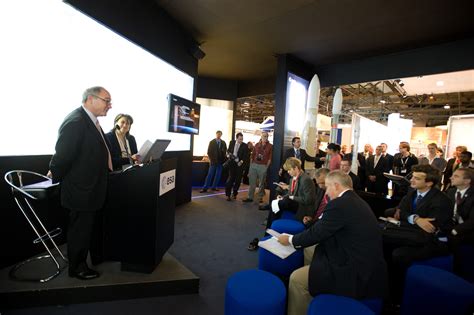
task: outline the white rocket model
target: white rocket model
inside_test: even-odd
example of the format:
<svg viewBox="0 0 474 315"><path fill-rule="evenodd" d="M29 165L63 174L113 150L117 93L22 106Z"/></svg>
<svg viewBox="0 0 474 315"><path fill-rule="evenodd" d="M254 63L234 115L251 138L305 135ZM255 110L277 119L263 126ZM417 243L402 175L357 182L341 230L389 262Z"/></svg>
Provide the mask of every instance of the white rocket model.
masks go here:
<svg viewBox="0 0 474 315"><path fill-rule="evenodd" d="M338 88L335 93L333 100L333 104L332 113L333 113L331 131L330 138L330 142L332 143L336 143L337 141L337 134L338 130L337 128L339 119L339 115L341 114L342 105L343 97L341 88Z"/></svg>
<svg viewBox="0 0 474 315"><path fill-rule="evenodd" d="M317 118L320 96L320 82L316 73L312 79L309 86L308 93L306 108L306 113L305 124L303 130L301 139L302 143L302 147L305 148L309 155L314 156L315 152L314 148L317 136Z"/></svg>

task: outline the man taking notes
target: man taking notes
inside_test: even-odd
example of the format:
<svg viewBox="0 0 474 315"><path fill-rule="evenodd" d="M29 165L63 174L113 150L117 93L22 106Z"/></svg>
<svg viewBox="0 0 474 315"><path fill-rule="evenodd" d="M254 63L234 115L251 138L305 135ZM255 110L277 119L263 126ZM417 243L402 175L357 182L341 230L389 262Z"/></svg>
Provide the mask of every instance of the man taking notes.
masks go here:
<svg viewBox="0 0 474 315"><path fill-rule="evenodd" d="M325 181L327 193L331 199L327 205L320 220L303 232L293 236L284 234L279 237L279 242L284 245L292 245L296 248L306 247L319 244L316 249L310 266L305 266L294 271L290 277L288 296L288 315L304 314L313 296L323 293L342 295L358 299L384 297L387 290L387 273L382 248L382 236L375 217L368 204L352 191L350 177L340 171L332 171L327 176Z"/></svg>

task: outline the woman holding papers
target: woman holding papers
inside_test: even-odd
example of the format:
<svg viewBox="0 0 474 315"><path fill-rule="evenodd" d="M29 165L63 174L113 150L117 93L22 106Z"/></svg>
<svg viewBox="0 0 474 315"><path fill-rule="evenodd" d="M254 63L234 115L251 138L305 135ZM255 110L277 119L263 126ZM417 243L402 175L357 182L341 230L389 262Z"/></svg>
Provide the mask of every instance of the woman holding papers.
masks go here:
<svg viewBox="0 0 474 315"><path fill-rule="evenodd" d="M141 157L136 153L138 152L135 138L130 133L130 129L134 119L129 114L118 114L114 120L114 127L106 136L110 146L110 153L114 170L120 170L123 165L138 163Z"/></svg>

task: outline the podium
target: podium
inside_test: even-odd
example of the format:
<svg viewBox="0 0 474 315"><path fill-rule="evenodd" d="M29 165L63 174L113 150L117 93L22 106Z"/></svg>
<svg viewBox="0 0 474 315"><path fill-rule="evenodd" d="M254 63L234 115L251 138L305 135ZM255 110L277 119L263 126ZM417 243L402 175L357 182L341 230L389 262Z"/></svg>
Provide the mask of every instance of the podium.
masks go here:
<svg viewBox="0 0 474 315"><path fill-rule="evenodd" d="M131 169L125 172L111 175L108 182L108 194L103 217L103 259L108 260L121 261L121 270L147 273L151 273L161 261L163 256L173 243L174 239L175 199L176 194L174 186L176 178L176 159L166 159Z"/></svg>

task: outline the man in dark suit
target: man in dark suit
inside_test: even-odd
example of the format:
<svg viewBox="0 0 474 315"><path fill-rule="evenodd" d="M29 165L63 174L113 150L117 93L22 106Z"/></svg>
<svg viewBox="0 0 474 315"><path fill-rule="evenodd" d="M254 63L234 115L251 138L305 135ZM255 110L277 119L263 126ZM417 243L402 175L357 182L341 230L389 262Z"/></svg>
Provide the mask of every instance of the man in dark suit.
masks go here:
<svg viewBox="0 0 474 315"><path fill-rule="evenodd" d="M451 181L452 188L448 190L447 194L454 206L453 211L454 215L453 216L454 226L448 236L449 244L454 255L454 271L462 276L461 262L463 261L462 253L459 249L461 244L469 244L474 247L474 170L469 168L459 168L452 174Z"/></svg>
<svg viewBox="0 0 474 315"><path fill-rule="evenodd" d="M315 146L315 156L314 161L316 170L317 169L323 167L326 157L326 152L320 149L321 145L321 140L317 139Z"/></svg>
<svg viewBox="0 0 474 315"><path fill-rule="evenodd" d="M360 184L360 180L358 176L351 171L352 161L353 160L348 159L347 160L345 156L341 161L340 167L341 171L350 176L350 177L352 181L352 188L355 190L361 190Z"/></svg>
<svg viewBox="0 0 474 315"><path fill-rule="evenodd" d="M227 201L231 201L231 191L232 193L232 198L236 199L241 182L242 178L242 174L244 161L248 158L248 148L247 144L243 143L243 134L239 132L235 135L236 140L230 141L229 147L227 153L229 160L225 163L228 163L228 170L229 174L226 183L226 191Z"/></svg>
<svg viewBox="0 0 474 315"><path fill-rule="evenodd" d="M311 264L294 271L290 277L288 293L288 315L304 314L313 296L319 294L325 293L346 296L358 299L365 298L381 298L385 296L387 280L386 265L383 258L382 243L382 236L375 217L369 205L351 190L351 180L349 176L340 171L331 171L326 178L326 192L331 199L324 210L322 218L311 227L303 232L293 236L282 234L279 238L279 242L284 245L292 244L296 248L307 247L318 243Z"/></svg>
<svg viewBox="0 0 474 315"><path fill-rule="evenodd" d="M465 146L457 146L456 149L455 153L455 157L452 158L447 161L447 164L444 172L443 181L443 191L447 191L447 189L449 189L451 185L450 179L455 170L459 168L461 163L460 157L463 152L467 151L467 147Z"/></svg>
<svg viewBox="0 0 474 315"><path fill-rule="evenodd" d="M212 191L218 191L217 186L220 180L222 171L222 165L225 161L227 148L225 141L221 139L222 131L218 130L216 133L216 138L210 141L209 143L207 152L209 159L210 164L208 173L203 187L201 193L207 192L208 187L212 187Z"/></svg>
<svg viewBox="0 0 474 315"><path fill-rule="evenodd" d="M441 177L439 171L430 165L415 165L412 167L413 175L410 181L411 189L401 201L398 207L399 211L399 216L402 226L407 229L412 229L414 233L419 234L422 240L415 244L409 243L402 237L393 239L384 237L384 249L390 272L392 289L392 298L394 298L394 302L399 302L403 286L403 281L406 270L414 261L428 259L433 257L446 255L449 253L446 237L452 228L452 223L453 207L448 197L434 186L439 183Z"/></svg>
<svg viewBox="0 0 474 315"><path fill-rule="evenodd" d="M382 174L385 172L389 172L390 169L388 163L388 159L383 156L382 151L382 146L380 145L376 147L376 154L369 157L367 164L367 191L372 192L377 194L386 195L388 194L388 179Z"/></svg>
<svg viewBox="0 0 474 315"><path fill-rule="evenodd" d="M394 156L388 153L387 150L388 147L386 143L382 143L380 144L382 147L382 156L386 158L389 170L392 170L393 166Z"/></svg>
<svg viewBox="0 0 474 315"><path fill-rule="evenodd" d="M283 170L283 165L289 157L294 157L300 160L301 164L301 168L304 172L305 161L315 161L315 159L307 154L306 150L301 148L301 141L300 137L292 137L292 145L293 147L288 149L284 152L282 160L283 162L281 166L279 172L280 180L288 184L290 177L289 179L288 173Z"/></svg>
<svg viewBox="0 0 474 315"><path fill-rule="evenodd" d="M70 210L70 219L67 238L69 267L69 276L84 280L99 277L98 273L88 267L86 261L88 253L92 246L91 240L97 213L103 207L106 196L108 171L112 169L112 161L103 132L96 117L106 115L111 106L111 98L109 92L101 87L93 87L84 91L82 101L83 105L69 114L60 127L54 154L50 162L50 174L54 182L61 182L61 205Z"/></svg>

